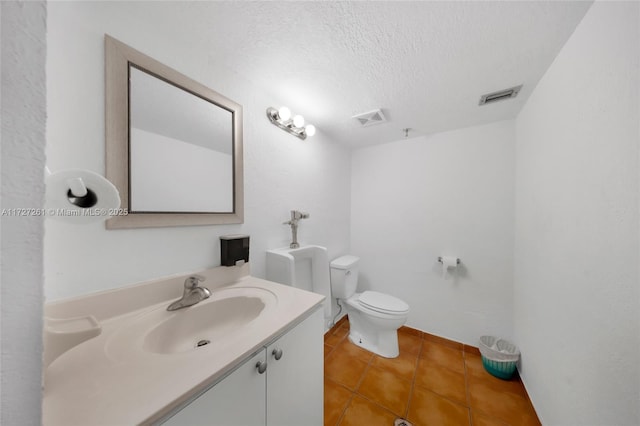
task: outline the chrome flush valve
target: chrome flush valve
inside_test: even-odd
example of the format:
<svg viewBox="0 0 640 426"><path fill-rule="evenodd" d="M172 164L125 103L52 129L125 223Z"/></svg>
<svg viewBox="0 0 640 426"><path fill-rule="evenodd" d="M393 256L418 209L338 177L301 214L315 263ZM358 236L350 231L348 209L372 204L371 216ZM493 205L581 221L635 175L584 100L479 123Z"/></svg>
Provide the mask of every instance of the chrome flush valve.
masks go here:
<svg viewBox="0 0 640 426"><path fill-rule="evenodd" d="M297 241L297 234L298 222L299 220L309 218L309 213L303 212L296 210L291 210L291 219L283 224L291 226L292 234L292 241L289 248L299 248L299 244Z"/></svg>
<svg viewBox="0 0 640 426"><path fill-rule="evenodd" d="M291 213L291 221L297 221L301 219L305 219L310 217L309 213L299 211L295 210L292 210Z"/></svg>

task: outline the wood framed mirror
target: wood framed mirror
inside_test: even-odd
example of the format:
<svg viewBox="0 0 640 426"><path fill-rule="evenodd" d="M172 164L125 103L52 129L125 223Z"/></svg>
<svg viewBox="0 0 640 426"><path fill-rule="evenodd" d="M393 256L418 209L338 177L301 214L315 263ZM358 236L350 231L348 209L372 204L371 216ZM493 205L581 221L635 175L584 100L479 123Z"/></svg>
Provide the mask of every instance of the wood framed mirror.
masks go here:
<svg viewBox="0 0 640 426"><path fill-rule="evenodd" d="M105 34L105 70L106 176L118 189L125 214L111 218L106 223L107 229L243 223L243 118L241 105L117 40Z"/></svg>

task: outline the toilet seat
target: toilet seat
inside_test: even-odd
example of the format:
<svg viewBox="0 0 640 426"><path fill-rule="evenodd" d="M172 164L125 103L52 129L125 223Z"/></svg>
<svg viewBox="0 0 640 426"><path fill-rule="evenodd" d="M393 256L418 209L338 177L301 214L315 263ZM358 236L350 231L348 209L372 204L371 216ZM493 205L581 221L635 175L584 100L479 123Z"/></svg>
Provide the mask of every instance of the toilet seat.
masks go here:
<svg viewBox="0 0 640 426"><path fill-rule="evenodd" d="M358 297L358 303L363 307L378 312L388 314L403 314L408 312L409 308L408 304L401 300L392 296L386 294L373 291L365 291Z"/></svg>

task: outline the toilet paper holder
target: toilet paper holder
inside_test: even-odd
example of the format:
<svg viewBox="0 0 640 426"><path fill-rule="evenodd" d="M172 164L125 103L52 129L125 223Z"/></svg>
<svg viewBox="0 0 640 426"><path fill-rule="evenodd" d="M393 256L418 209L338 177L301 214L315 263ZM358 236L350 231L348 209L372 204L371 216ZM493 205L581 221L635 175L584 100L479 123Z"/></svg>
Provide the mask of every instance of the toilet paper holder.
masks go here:
<svg viewBox="0 0 640 426"><path fill-rule="evenodd" d="M72 169L60 170L53 173L45 166L45 182L46 186L45 211L48 218L74 223L86 223L103 221L113 216L128 213L126 208L121 209L121 200L116 187L102 175L83 169Z"/></svg>
<svg viewBox="0 0 640 426"><path fill-rule="evenodd" d="M442 258L442 256L439 256L437 259L437 260L439 263L443 263ZM456 258L456 263L458 266L461 262L459 258Z"/></svg>

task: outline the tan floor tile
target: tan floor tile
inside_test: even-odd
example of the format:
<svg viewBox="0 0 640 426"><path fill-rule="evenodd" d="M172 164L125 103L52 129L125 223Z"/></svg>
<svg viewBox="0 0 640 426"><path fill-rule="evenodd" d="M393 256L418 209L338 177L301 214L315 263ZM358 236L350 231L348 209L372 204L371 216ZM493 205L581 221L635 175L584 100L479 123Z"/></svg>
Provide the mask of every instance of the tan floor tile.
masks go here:
<svg viewBox="0 0 640 426"><path fill-rule="evenodd" d="M423 332L423 340L430 341L436 343L456 349L462 350L464 345L461 343L457 342L438 336L429 333Z"/></svg>
<svg viewBox="0 0 640 426"><path fill-rule="evenodd" d="M465 355L469 355L480 356L481 354L479 350L479 348L472 346L468 345L464 345L463 350L463 351Z"/></svg>
<svg viewBox="0 0 640 426"><path fill-rule="evenodd" d="M338 350L367 363L369 363L373 357L373 353L362 348L352 343L347 337L340 342L338 346Z"/></svg>
<svg viewBox="0 0 640 426"><path fill-rule="evenodd" d="M374 367L370 367L367 371L362 382L356 392L364 396L401 417L405 414L412 385L411 381L402 378L391 372Z"/></svg>
<svg viewBox="0 0 640 426"><path fill-rule="evenodd" d="M390 371L405 379L413 380L417 364L417 356L411 353L401 352L399 356L395 358L386 358L374 355L373 361L371 365Z"/></svg>
<svg viewBox="0 0 640 426"><path fill-rule="evenodd" d="M355 390L356 386L360 383L362 377L367 366L367 363L351 356L345 352L335 349L325 360L325 376L343 385L352 390Z"/></svg>
<svg viewBox="0 0 640 426"><path fill-rule="evenodd" d="M467 378L467 385L470 391L478 384L481 383L489 387L496 392L505 393L509 393L522 398L528 399L526 391L522 383L518 379L504 380L493 377L480 378L470 375Z"/></svg>
<svg viewBox="0 0 640 426"><path fill-rule="evenodd" d="M357 395L355 395L351 401L339 426L392 426L397 416L380 406Z"/></svg>
<svg viewBox="0 0 640 426"><path fill-rule="evenodd" d="M335 348L326 344L324 344L324 355L325 359L333 350Z"/></svg>
<svg viewBox="0 0 640 426"><path fill-rule="evenodd" d="M345 324L347 325L349 324L349 320L348 315L344 315L344 316L340 318L336 324L336 326L340 326Z"/></svg>
<svg viewBox="0 0 640 426"><path fill-rule="evenodd" d="M334 333L325 338L324 343L334 347L341 343L345 338L346 335L342 335L336 334Z"/></svg>
<svg viewBox="0 0 640 426"><path fill-rule="evenodd" d="M398 337L399 349L400 353L408 353L417 355L420 353L422 345L422 340L420 337L406 333L398 333Z"/></svg>
<svg viewBox="0 0 640 426"><path fill-rule="evenodd" d="M480 357L473 350L463 351L463 345L424 333L422 340L414 333L408 330L398 332L400 356L391 360L377 356L348 341L349 322L343 320L325 336L325 425L335 426L336 420L342 425L372 425L391 426L396 417L402 417L403 406L408 419L416 426L441 425L468 426L471 420L473 426L514 426L541 425L517 374L512 380L506 381L494 377L484 370ZM415 382L411 392L411 382L415 375Z"/></svg>
<svg viewBox="0 0 640 426"><path fill-rule="evenodd" d="M427 359L419 358L416 374L415 384L422 387L429 389L445 397L456 400L465 405L467 401L466 393L465 375L441 366Z"/></svg>
<svg viewBox="0 0 640 426"><path fill-rule="evenodd" d="M338 323L334 324L332 328L331 328L325 333L325 337L329 334L335 334L339 332L343 333L343 329L344 330L346 326L347 331L349 327L349 326L348 322L344 321L338 321Z"/></svg>
<svg viewBox="0 0 640 426"><path fill-rule="evenodd" d="M423 334L423 332L417 329L405 326L401 326L398 330L398 332L402 333L406 333L412 335L422 338Z"/></svg>
<svg viewBox="0 0 640 426"><path fill-rule="evenodd" d="M471 417L473 426L511 426L506 423L500 420L493 417L488 416L471 409Z"/></svg>
<svg viewBox="0 0 640 426"><path fill-rule="evenodd" d="M523 384L516 375L511 380L504 380L493 376L487 372L484 368L480 357L471 357L467 356L465 363L468 375L467 378L468 386L477 382L482 382L496 391L501 392L509 392L524 398L528 398Z"/></svg>
<svg viewBox="0 0 640 426"><path fill-rule="evenodd" d="M347 326L340 326L334 331L334 335L339 337L340 339L344 338L348 335L349 331L349 327Z"/></svg>
<svg viewBox="0 0 640 426"><path fill-rule="evenodd" d="M339 327L335 326L325 332L324 335L324 340L326 341L329 337L333 335L338 328Z"/></svg>
<svg viewBox="0 0 640 426"><path fill-rule="evenodd" d="M464 374L464 360L462 351L457 349L429 341L424 341L420 357L428 360L457 372Z"/></svg>
<svg viewBox="0 0 640 426"><path fill-rule="evenodd" d="M480 356L468 353L464 353L464 360L467 372L469 374L479 377L492 377L484 368L482 364L482 360Z"/></svg>
<svg viewBox="0 0 640 426"><path fill-rule="evenodd" d="M347 406L348 403L353 395L353 393L341 385L329 379L325 378L324 383L325 394L324 401L324 426L335 426L338 422Z"/></svg>
<svg viewBox="0 0 640 426"><path fill-rule="evenodd" d="M486 415L497 418L510 424L522 426L529 425L539 425L540 423L528 399L524 397L508 391L501 391L496 389L491 383L486 380L471 380L469 383L469 396L471 408Z"/></svg>
<svg viewBox="0 0 640 426"><path fill-rule="evenodd" d="M415 387L409 405L408 420L416 425L445 425L466 426L470 424L468 408L436 394L426 389Z"/></svg>

